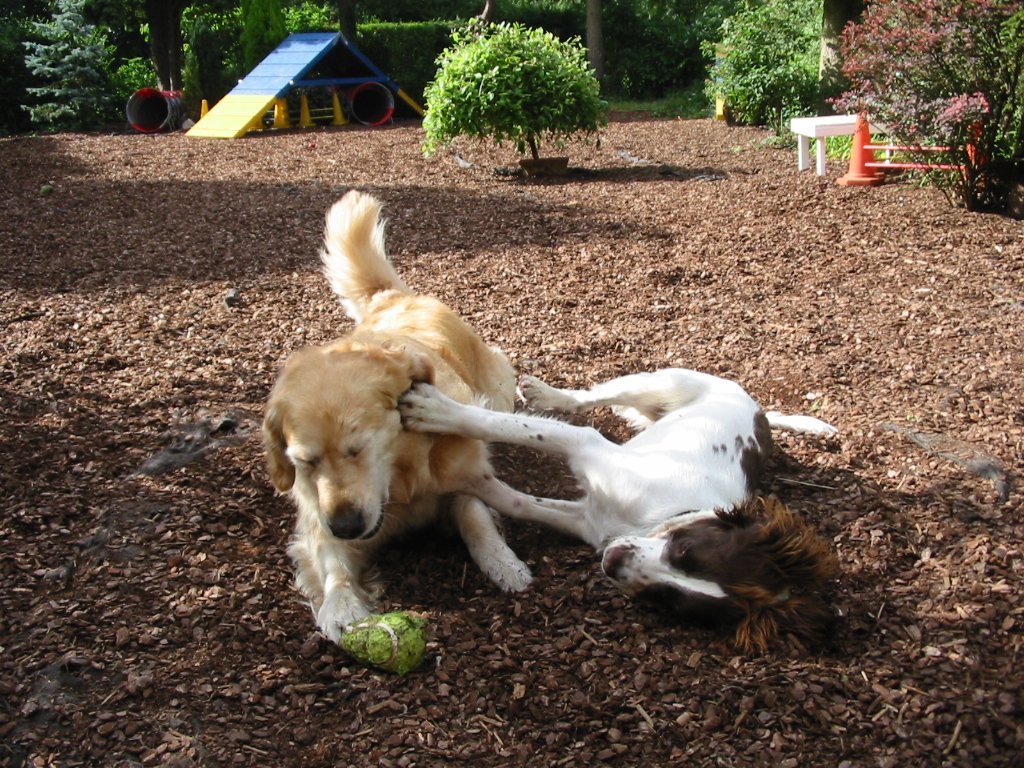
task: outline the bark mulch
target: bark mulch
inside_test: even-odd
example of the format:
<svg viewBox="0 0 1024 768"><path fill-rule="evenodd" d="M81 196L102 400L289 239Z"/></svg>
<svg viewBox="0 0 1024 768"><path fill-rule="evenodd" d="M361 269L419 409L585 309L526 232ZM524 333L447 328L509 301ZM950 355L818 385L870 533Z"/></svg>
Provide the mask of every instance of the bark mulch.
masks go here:
<svg viewBox="0 0 1024 768"><path fill-rule="evenodd" d="M466 146L428 162L420 156L417 124L263 134L225 143L170 135L64 135L0 140L0 412L5 508L0 530L0 766L194 766L676 765L695 766L1019 766L1024 734L1024 609L1020 475L1024 439L1024 224L957 210L936 192L905 181L867 190L838 187L839 163L826 179L796 172L795 151L771 146L764 132L705 121L621 120L609 124L598 146L569 146L573 173L540 182L494 171L515 161L509 149ZM843 566L833 594L840 625L830 645L806 649L790 638L759 658L737 655L720 632L682 625L615 592L587 547L531 526L508 522L508 540L533 569L536 582L522 594L500 594L469 562L462 544L438 531L392 547L381 556L382 608L424 612L431 631L427 662L403 679L360 667L320 636L294 588L285 550L293 519L289 502L273 493L262 467L259 423L279 362L298 346L326 341L351 327L318 271L317 251L325 209L352 186L385 200L393 260L409 285L447 300L524 372L570 387L671 364L702 369L740 381L765 407L816 414L839 427L834 439L780 436L768 487L831 539ZM532 454L497 448L497 462L508 481L537 493L571 493L564 469ZM621 438L607 413L593 422Z"/></svg>

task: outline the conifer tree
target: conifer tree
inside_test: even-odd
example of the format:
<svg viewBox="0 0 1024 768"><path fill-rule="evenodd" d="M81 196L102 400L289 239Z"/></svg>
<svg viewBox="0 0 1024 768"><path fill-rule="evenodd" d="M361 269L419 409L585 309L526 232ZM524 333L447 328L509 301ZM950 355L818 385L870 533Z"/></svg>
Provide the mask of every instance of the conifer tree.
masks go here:
<svg viewBox="0 0 1024 768"><path fill-rule="evenodd" d="M280 0L242 0L243 31L242 36L243 62L246 71L250 71L269 53L279 45L286 35L283 9Z"/></svg>
<svg viewBox="0 0 1024 768"><path fill-rule="evenodd" d="M94 26L85 21L83 13L84 0L53 0L53 16L49 21L33 23L36 40L25 43L27 68L43 84L26 89L37 103L26 107L34 124L51 129L71 129L94 128L112 116L113 101L110 77L110 57L105 36Z"/></svg>

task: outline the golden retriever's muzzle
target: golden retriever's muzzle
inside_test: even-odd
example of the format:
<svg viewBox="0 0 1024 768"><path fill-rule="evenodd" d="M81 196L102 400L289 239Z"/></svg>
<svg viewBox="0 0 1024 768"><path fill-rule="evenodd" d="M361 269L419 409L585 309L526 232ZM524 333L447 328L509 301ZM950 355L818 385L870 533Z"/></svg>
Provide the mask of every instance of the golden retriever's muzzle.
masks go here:
<svg viewBox="0 0 1024 768"><path fill-rule="evenodd" d="M334 507L326 517L327 526L333 536L343 540L369 539L376 535L382 526L384 518L383 514L377 515L371 527L367 523L368 516L357 504L345 503Z"/></svg>

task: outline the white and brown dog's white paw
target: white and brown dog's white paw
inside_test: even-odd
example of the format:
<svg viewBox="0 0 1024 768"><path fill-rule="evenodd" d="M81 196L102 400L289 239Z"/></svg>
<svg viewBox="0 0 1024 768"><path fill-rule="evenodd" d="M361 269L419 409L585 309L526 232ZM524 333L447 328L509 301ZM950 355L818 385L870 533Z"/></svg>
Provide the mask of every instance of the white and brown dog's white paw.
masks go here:
<svg viewBox="0 0 1024 768"><path fill-rule="evenodd" d="M414 431L435 433L450 431L457 423L456 414L457 404L429 383L417 383L402 395L398 405L404 428Z"/></svg>
<svg viewBox="0 0 1024 768"><path fill-rule="evenodd" d="M564 391L553 387L532 376L523 376L519 382L518 390L521 397L530 409L538 411L558 411L570 413L577 411L577 403L575 399Z"/></svg>

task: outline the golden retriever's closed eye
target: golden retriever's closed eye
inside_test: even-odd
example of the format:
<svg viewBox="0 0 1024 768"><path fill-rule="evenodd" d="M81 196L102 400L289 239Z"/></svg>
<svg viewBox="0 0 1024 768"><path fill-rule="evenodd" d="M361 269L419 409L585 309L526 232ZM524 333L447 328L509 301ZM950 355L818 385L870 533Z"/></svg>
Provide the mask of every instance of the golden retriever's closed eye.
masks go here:
<svg viewBox="0 0 1024 768"><path fill-rule="evenodd" d="M267 469L276 489L290 494L297 507L296 529L289 551L296 566L298 586L309 599L321 630L336 642L346 626L370 612L369 596L360 578L367 560L377 546L403 531L433 522L439 512L441 499L463 486L466 476L490 470L485 444L464 437L424 435L403 430L397 406L398 398L416 382L431 382L461 402L482 402L506 410L511 408L515 385L513 369L501 353L487 346L452 310L439 301L412 293L396 275L384 252L379 202L366 195L350 192L329 213L322 259L332 286L357 324L353 332L328 345L300 350L288 358L269 397L263 427ZM518 590L530 583L530 573L503 541L489 509L474 497L455 495L450 502L451 512L473 558L487 575L503 589Z"/></svg>

